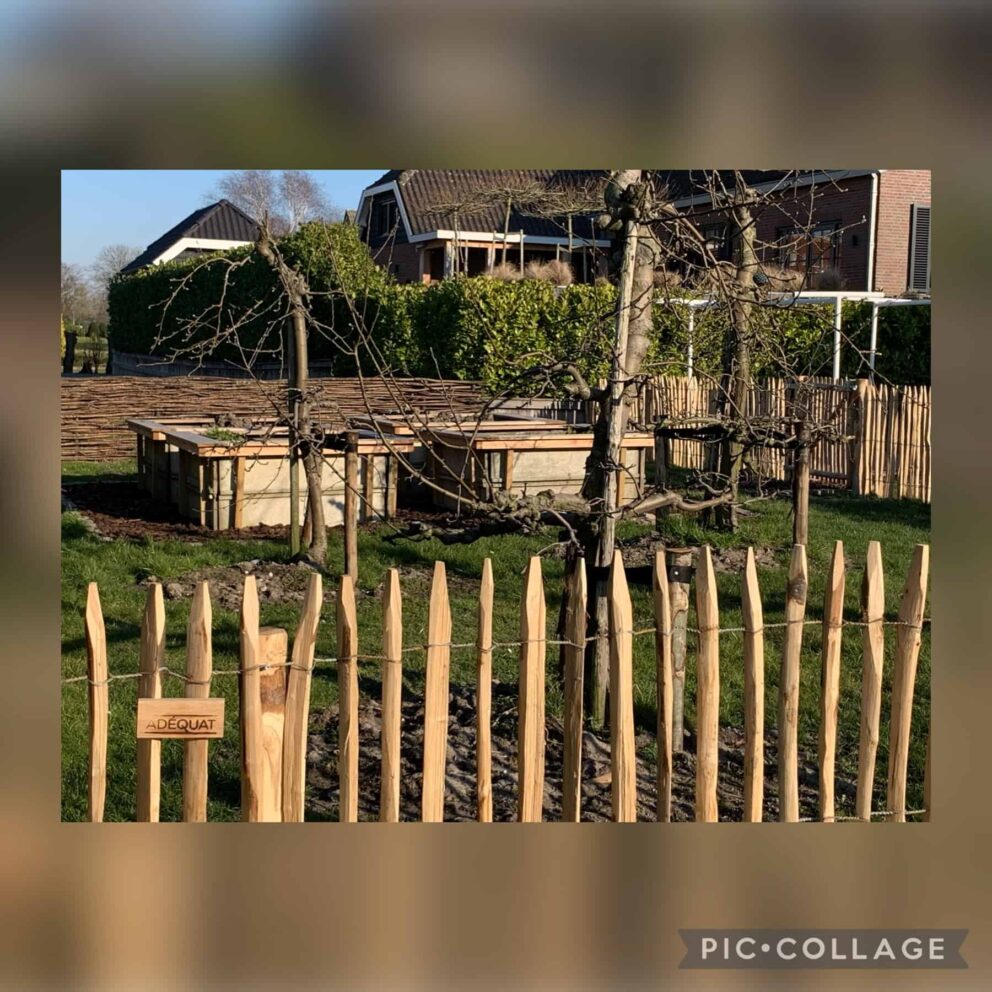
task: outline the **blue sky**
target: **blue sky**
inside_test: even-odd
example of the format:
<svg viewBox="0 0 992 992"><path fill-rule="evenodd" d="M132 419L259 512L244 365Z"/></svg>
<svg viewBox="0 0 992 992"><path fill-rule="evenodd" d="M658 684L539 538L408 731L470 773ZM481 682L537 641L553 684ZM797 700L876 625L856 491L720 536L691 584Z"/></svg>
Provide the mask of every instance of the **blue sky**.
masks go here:
<svg viewBox="0 0 992 992"><path fill-rule="evenodd" d="M61 260L83 266L90 264L103 246L110 244L129 244L142 249L193 211L208 202L207 195L228 170L64 170L61 176ZM310 170L323 187L330 202L344 209L354 209L357 205L361 190L387 169L367 170Z"/></svg>

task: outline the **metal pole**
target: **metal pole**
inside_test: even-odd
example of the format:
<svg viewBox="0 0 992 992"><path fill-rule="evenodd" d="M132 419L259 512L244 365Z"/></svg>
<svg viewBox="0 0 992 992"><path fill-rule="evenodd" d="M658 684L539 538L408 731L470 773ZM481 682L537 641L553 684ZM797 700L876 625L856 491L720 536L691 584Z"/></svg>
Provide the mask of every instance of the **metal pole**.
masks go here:
<svg viewBox="0 0 992 992"><path fill-rule="evenodd" d="M687 374L690 379L693 375L694 369L694 346L693 342L694 332L694 318L695 310L691 306L689 310L688 335L687 362Z"/></svg>
<svg viewBox="0 0 992 992"><path fill-rule="evenodd" d="M870 342L869 365L872 375L874 375L876 358L879 306L877 302L872 302L872 308L870 330Z"/></svg>
<svg viewBox="0 0 992 992"><path fill-rule="evenodd" d="M842 315L842 297L838 295L835 299L834 326L833 361L833 377L834 381L840 380L841 360L841 337Z"/></svg>

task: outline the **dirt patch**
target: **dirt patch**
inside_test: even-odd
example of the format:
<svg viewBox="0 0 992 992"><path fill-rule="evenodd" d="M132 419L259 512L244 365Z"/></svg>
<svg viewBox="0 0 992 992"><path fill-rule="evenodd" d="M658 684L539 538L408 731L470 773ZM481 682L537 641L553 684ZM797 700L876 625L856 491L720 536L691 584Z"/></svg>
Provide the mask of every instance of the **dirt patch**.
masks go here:
<svg viewBox="0 0 992 992"><path fill-rule="evenodd" d="M626 568L653 567L655 557L658 551L665 550L665 543L656 536L649 534L627 542L618 542ZM712 548L712 559L715 571L727 573L742 573L745 567L747 552L747 547ZM755 562L758 567L775 567L782 564L781 553L772 547L759 546L754 548ZM698 562L699 546L686 549L693 553L694 561Z"/></svg>
<svg viewBox="0 0 992 992"><path fill-rule="evenodd" d="M469 687L453 687L449 697L449 726L446 771L445 820L456 821L476 820L475 716L474 691ZM492 702L493 796L494 821L511 821L516 818L517 687L494 682ZM318 717L319 731L309 736L308 773L308 813L336 820L338 813L337 736L338 712L335 705ZM378 701L364 695L359 705L359 819L378 819L381 766L381 709ZM424 708L422 699L405 696L402 703L401 820L420 820ZM609 734L587 730L584 736L582 772L582 819L586 822L611 820L611 776ZM720 819L741 820L742 811L743 771L743 731L725 726L720 733L718 801ZM557 719L546 719L545 820L560 820L562 803L563 726ZM636 737L637 761L638 820L656 820L656 772L652 735L642 732ZM694 739L687 734L685 751L674 755L673 820L693 820L695 777ZM765 819L777 820L776 775L776 739L773 731L765 740ZM800 770L800 816L815 817L817 804L816 764L804 761ZM845 803L853 803L854 784L837 780L838 813Z"/></svg>

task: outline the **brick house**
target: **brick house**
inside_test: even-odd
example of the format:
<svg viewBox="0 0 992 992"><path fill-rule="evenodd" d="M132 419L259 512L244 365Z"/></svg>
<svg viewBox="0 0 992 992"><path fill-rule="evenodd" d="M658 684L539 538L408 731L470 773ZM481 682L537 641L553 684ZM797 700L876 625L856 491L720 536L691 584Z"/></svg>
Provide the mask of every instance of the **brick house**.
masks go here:
<svg viewBox="0 0 992 992"><path fill-rule="evenodd" d="M590 281L603 271L610 240L594 227L591 214L573 218L570 237L564 219L529 216L525 211L512 210L508 224L498 203L459 210L457 204L469 204L478 191L516 183L538 182L552 185L587 184L603 180L604 170L391 170L362 192L356 218L376 259L402 282L438 280L460 272L474 275L487 271L502 258L505 244L509 261L570 257L576 280ZM744 170L743 177L756 190L772 193L774 202L761 211L755 222L761 260L775 266L809 269L811 288L882 292L891 296L930 291L930 172L926 170L814 170L803 172ZM699 188L702 173L684 170L657 173L678 208L696 216L717 257L732 258L733 242L725 216L708 211L709 196ZM457 232L451 218L457 213Z"/></svg>

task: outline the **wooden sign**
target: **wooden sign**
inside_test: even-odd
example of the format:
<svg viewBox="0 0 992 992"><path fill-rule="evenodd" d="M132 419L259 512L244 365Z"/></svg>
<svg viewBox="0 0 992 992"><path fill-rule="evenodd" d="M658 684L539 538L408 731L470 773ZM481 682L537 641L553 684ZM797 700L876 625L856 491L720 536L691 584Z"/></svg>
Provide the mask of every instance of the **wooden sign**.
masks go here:
<svg viewBox="0 0 992 992"><path fill-rule="evenodd" d="M137 739L174 739L191 740L221 738L224 733L224 698L139 698L137 713Z"/></svg>

